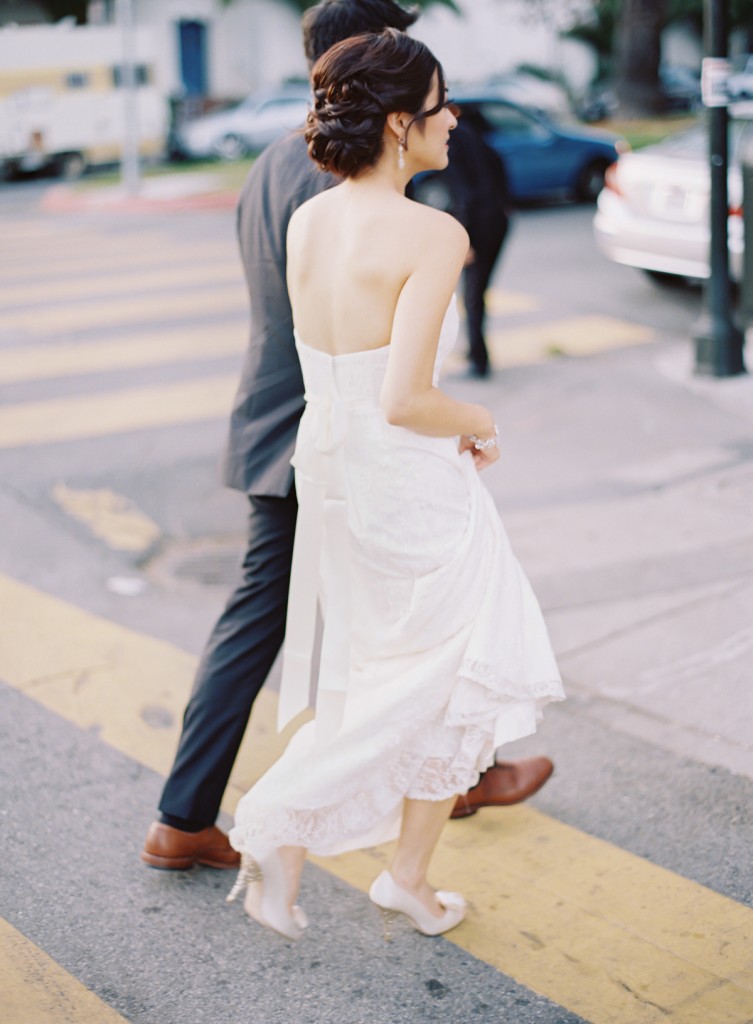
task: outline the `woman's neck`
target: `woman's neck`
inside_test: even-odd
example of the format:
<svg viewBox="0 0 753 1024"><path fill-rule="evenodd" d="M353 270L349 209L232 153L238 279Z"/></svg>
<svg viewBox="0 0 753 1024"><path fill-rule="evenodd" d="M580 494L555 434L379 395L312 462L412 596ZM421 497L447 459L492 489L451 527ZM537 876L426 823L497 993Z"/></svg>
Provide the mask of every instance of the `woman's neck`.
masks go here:
<svg viewBox="0 0 753 1024"><path fill-rule="evenodd" d="M414 172L407 167L401 169L397 165L397 161L392 153L384 153L377 163L356 177L347 179L347 184L354 188L363 189L368 189L375 192L396 193L402 196Z"/></svg>

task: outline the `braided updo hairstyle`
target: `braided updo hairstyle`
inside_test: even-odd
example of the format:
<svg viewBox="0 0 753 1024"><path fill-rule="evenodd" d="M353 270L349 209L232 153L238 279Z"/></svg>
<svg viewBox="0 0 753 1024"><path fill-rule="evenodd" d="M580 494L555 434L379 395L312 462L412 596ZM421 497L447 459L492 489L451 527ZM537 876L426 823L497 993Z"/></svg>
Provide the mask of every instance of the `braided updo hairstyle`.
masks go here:
<svg viewBox="0 0 753 1024"><path fill-rule="evenodd" d="M383 150L386 119L389 113L404 112L412 116L408 129L416 121L439 111L444 104L444 77L438 61L424 44L390 27L380 34L362 34L336 44L317 61L312 71L314 105L308 116L305 132L309 155L322 169L343 177L351 177L376 164ZM429 111L422 110L436 71L439 83L439 103Z"/></svg>

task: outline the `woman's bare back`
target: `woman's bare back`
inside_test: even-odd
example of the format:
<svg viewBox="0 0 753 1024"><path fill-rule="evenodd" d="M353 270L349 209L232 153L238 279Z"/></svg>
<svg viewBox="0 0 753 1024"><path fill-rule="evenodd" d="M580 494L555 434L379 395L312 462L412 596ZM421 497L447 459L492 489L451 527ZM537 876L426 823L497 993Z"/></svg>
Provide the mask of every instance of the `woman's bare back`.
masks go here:
<svg viewBox="0 0 753 1024"><path fill-rule="evenodd" d="M297 333L305 344L333 355L382 347L390 343L394 311L403 286L419 264L423 254L442 242L457 223L444 214L382 189L355 189L347 182L313 198L295 212L288 231L287 278Z"/></svg>

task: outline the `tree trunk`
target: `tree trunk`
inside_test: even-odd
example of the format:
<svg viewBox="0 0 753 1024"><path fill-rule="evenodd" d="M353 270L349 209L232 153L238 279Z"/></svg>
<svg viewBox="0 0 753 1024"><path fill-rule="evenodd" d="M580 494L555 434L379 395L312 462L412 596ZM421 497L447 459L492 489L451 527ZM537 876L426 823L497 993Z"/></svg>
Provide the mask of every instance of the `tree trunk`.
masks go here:
<svg viewBox="0 0 753 1024"><path fill-rule="evenodd" d="M661 33L667 21L668 0L623 0L617 24L615 47L616 69L616 80L615 84L620 114L627 117L649 116L661 112L662 98L658 76L661 53Z"/></svg>

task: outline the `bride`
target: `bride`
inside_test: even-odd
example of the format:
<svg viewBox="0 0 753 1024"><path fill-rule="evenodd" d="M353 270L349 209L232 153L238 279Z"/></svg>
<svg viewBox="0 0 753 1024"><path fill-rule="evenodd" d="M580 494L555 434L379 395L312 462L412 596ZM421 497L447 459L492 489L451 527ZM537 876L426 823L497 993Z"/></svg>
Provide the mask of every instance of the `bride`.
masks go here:
<svg viewBox="0 0 753 1024"><path fill-rule="evenodd" d="M446 167L449 134L457 123L439 64L424 45L395 30L348 39L329 50L312 69L314 103L305 131L311 158L344 181L300 206L289 223L288 281L307 400L293 460L300 506L292 574L280 701L281 725L307 706L317 601L325 619L314 720L298 731L282 756L240 801L229 840L242 855L242 868L230 899L245 890L245 909L255 921L295 940L307 923L296 900L306 852L326 855L398 839L390 867L373 882L369 898L384 911L401 913L421 932L435 936L459 924L466 912L462 895L433 890L426 879L430 858L458 793L465 793L494 761L495 748L534 731L543 704L564 696L539 606L514 556L492 500L477 473L500 458L493 413L481 405L455 400L438 387L440 365L455 343L458 325L453 294L468 251L468 236L455 219L405 198L406 183L418 172Z"/></svg>

